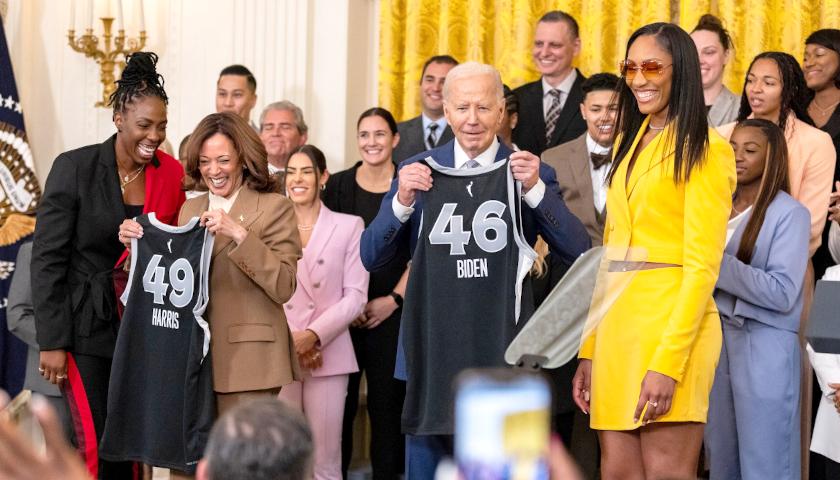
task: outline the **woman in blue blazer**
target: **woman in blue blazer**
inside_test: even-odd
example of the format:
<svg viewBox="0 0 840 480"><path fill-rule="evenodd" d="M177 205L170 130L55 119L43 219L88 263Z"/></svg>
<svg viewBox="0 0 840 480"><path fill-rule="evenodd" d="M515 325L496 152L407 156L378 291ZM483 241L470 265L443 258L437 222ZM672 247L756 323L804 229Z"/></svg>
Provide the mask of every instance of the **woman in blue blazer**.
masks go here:
<svg viewBox="0 0 840 480"><path fill-rule="evenodd" d="M711 395L705 440L711 463L711 479L798 479L800 475L800 436L799 413L800 355L798 338L799 320L803 303L803 285L809 254L808 250L810 215L807 209L788 194L789 189L787 149L783 133L779 127L767 120L749 119L737 124L730 141L735 151L738 180L727 235L727 244L714 297L720 312L723 330L723 345Z"/></svg>

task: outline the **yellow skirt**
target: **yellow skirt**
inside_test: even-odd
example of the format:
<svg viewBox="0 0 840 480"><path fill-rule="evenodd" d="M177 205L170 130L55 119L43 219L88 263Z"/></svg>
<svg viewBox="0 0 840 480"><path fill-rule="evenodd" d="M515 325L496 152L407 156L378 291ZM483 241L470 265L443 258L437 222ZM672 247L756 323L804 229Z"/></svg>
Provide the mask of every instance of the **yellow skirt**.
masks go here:
<svg viewBox="0 0 840 480"><path fill-rule="evenodd" d="M633 423L634 412L639 399L642 381L668 322L678 294L682 277L682 267L639 270L598 325L592 364L591 391L591 428L601 430L632 430L641 426L641 422ZM719 316L712 297L710 295L706 312L701 320L695 341L691 349L684 377L676 386L670 411L655 422L706 422L709 397L720 355L722 336Z"/></svg>

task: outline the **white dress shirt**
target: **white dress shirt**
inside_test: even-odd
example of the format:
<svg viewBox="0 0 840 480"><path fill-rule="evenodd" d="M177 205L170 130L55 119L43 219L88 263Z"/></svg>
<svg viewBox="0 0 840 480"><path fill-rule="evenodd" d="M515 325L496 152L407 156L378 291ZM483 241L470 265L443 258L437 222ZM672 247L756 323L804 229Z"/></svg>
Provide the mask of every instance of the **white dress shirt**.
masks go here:
<svg viewBox="0 0 840 480"><path fill-rule="evenodd" d="M430 149L440 144L440 140L445 129L448 125L444 116L436 120L432 120L422 112L421 117L423 128L423 143ZM433 123L439 125L435 132L437 145L432 146L428 145L426 141L431 131L429 127Z"/></svg>
<svg viewBox="0 0 840 480"><path fill-rule="evenodd" d="M270 175L272 175L285 172L285 168L281 168L277 167L269 162L268 165L268 170Z"/></svg>
<svg viewBox="0 0 840 480"><path fill-rule="evenodd" d="M543 199L545 192L545 185L540 177L537 182L525 195L521 196L528 206L535 209ZM494 137L493 142L489 148L474 158L478 162L481 167L492 165L496 158L500 145L497 137ZM398 200L398 194L393 197L392 204L392 208L395 215L401 223L405 223L414 211L414 203L410 206L404 206ZM458 169L462 168L470 159L457 140L454 143L454 168Z"/></svg>
<svg viewBox="0 0 840 480"><path fill-rule="evenodd" d="M549 92L555 89L560 91L560 106L561 112L564 107L573 85L577 77L577 71L573 69L562 82L556 87L549 84L544 77L542 77L543 97L543 112L545 117L548 113L550 107L553 102L553 97Z"/></svg>
<svg viewBox="0 0 840 480"><path fill-rule="evenodd" d="M603 212L605 207L608 188L606 182L610 168L610 162L606 163L596 170L591 160L588 163L592 185L594 206L598 212ZM587 133L586 142L588 154L594 153L597 154L609 154L611 147L609 146L605 147L599 144Z"/></svg>
<svg viewBox="0 0 840 480"><path fill-rule="evenodd" d="M209 203L208 210L216 210L221 209L227 213L229 213L230 209L237 198L242 186L240 186L229 198L225 198L214 194L212 192L208 192L209 199Z"/></svg>
<svg viewBox="0 0 840 480"><path fill-rule="evenodd" d="M726 241L725 245L728 245L735 231L739 226L742 223L748 218L748 215L752 208L752 205L751 205L734 217L729 220L727 226Z"/></svg>

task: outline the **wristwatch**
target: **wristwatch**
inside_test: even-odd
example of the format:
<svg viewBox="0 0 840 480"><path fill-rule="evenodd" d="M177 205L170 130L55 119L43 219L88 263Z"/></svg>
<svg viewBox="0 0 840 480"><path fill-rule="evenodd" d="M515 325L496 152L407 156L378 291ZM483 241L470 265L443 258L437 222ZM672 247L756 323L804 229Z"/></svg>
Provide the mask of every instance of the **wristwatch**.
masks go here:
<svg viewBox="0 0 840 480"><path fill-rule="evenodd" d="M393 298L398 307L402 307L403 305L404 301L403 297L399 294L395 292L392 291L389 295Z"/></svg>

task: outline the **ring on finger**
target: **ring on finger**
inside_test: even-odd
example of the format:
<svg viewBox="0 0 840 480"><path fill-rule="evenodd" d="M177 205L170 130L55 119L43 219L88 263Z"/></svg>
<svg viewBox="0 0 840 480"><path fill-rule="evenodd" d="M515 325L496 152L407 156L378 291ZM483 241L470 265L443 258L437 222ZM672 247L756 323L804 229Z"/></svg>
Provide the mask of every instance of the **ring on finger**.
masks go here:
<svg viewBox="0 0 840 480"><path fill-rule="evenodd" d="M658 407L658 402L654 401L649 401L648 403L653 407L655 408Z"/></svg>

